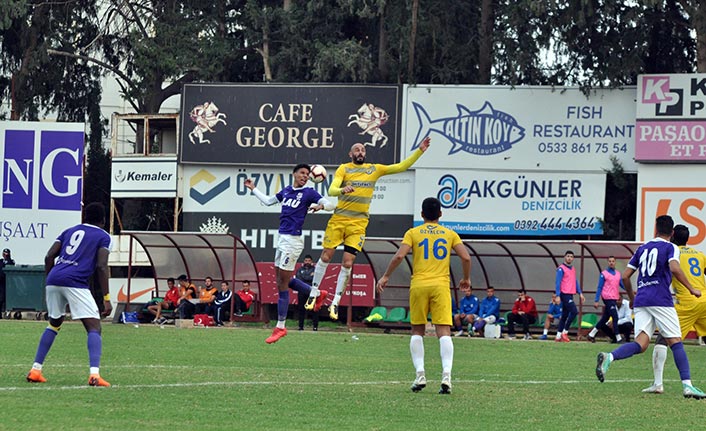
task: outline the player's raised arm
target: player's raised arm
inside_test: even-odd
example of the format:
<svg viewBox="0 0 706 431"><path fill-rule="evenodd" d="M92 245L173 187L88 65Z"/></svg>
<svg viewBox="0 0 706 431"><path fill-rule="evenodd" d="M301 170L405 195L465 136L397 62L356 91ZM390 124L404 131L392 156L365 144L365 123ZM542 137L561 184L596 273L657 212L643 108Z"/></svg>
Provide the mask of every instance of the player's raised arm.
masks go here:
<svg viewBox="0 0 706 431"><path fill-rule="evenodd" d="M261 192L256 188L252 179L249 178L244 181L244 186L251 190L252 192L264 205L269 206L273 205L279 202L279 200L276 195L274 196L268 196Z"/></svg>
<svg viewBox="0 0 706 431"><path fill-rule="evenodd" d="M430 138L428 135L420 144L417 150L416 150L408 157L404 160L399 163L385 166L385 171L384 175L399 173L405 171L411 167L421 156L429 147L430 143Z"/></svg>

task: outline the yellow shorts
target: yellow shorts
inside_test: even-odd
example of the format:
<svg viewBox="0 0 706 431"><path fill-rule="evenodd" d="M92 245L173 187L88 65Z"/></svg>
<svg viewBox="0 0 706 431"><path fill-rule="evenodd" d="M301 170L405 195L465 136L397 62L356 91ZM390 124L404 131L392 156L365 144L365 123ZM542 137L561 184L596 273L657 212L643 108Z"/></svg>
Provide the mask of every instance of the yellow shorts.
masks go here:
<svg viewBox="0 0 706 431"><path fill-rule="evenodd" d="M692 329L696 330L698 336L706 336L706 302L697 302L685 305L680 304L675 304L675 308L679 319L682 338L685 338Z"/></svg>
<svg viewBox="0 0 706 431"><path fill-rule="evenodd" d="M365 239L366 230L368 223L368 219L355 219L333 215L329 221L326 229L322 244L324 248L334 249L343 244L359 251L362 250Z"/></svg>
<svg viewBox="0 0 706 431"><path fill-rule="evenodd" d="M410 323L413 325L421 325L427 323L427 316L431 311L432 323L436 325L452 325L452 308L450 290L448 285L440 286L412 286L410 289Z"/></svg>

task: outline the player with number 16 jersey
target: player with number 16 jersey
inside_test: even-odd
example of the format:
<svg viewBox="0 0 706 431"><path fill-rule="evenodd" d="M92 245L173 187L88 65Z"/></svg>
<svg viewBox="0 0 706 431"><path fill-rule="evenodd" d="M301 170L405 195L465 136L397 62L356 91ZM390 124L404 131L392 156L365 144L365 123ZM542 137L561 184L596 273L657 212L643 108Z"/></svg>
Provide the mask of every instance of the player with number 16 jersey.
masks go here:
<svg viewBox="0 0 706 431"><path fill-rule="evenodd" d="M414 272L411 277L410 290L410 320L412 324L426 321L430 310L435 324L452 325L452 313L449 288L450 282L449 262L452 248L462 243L458 234L454 231L438 224L426 223L408 230L404 235L402 243L412 247ZM416 292L423 293L424 298L417 303L418 296ZM431 305L432 311L427 308L430 303L427 299L430 295L432 298Z"/></svg>

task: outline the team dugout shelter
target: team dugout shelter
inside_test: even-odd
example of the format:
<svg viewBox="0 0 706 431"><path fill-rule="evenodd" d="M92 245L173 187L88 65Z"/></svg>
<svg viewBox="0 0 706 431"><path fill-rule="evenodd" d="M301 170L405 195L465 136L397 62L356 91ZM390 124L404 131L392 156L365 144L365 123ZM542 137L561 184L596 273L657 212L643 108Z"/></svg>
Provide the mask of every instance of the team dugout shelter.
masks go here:
<svg viewBox="0 0 706 431"><path fill-rule="evenodd" d="M584 313L598 313L593 305L600 272L607 267L607 258L613 255L616 259L616 270L623 272L634 253L641 244L637 242L626 242L574 240L462 240L472 259L471 280L474 295L480 300L486 297L487 286L495 287L495 294L501 301L501 316L511 310L519 289L524 288L529 296L536 300L539 315L546 312L555 289L556 269L564 260L566 251L572 251L575 256L573 263L586 302L580 306L577 294L575 298L579 311L578 322ZM387 287L381 295L376 292L375 305L389 308L409 307L408 294L413 261L411 251L391 276ZM393 255L397 252L402 242L400 238L367 238L362 253L370 263L376 280L381 277ZM457 302L464 294L456 287L463 274L460 260L453 251L451 256L450 287L452 296Z"/></svg>
<svg viewBox="0 0 706 431"><path fill-rule="evenodd" d="M122 235L129 235L129 253L127 287L128 301L124 309L130 309L129 301L131 290L132 259L134 255L135 243L139 243L146 254L152 267L155 286L155 296L162 297L166 293L167 279L171 277L176 279L180 274L185 274L192 283L202 285L206 277L212 277L215 286L220 289L220 282L226 280L234 293L243 281L250 281L251 290L256 294L255 309L251 319L258 320L263 316L261 302L259 300L260 280L255 261L249 249L240 238L231 234L220 234L177 232L149 232L123 231ZM232 320L234 301L231 301L230 315Z"/></svg>

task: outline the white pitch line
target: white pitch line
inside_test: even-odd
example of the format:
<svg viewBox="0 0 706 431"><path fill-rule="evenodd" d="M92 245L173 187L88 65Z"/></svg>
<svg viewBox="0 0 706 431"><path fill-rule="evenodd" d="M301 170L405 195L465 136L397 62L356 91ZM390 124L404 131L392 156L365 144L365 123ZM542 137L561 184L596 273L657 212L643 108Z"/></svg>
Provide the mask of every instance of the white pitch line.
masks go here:
<svg viewBox="0 0 706 431"><path fill-rule="evenodd" d="M109 389L147 389L222 386L283 386L287 385L306 386L369 386L410 384L407 382L392 380L390 381L330 382L323 382L265 381L209 382L173 383L125 385L115 384ZM454 384L481 384L536 385L542 384L551 385L571 385L576 384L599 383L595 379L585 380L528 380L524 381L510 380L490 380L486 379L468 380L455 379ZM28 384L24 386L0 387L0 392L33 391L60 390L83 390L93 388L87 385L55 386L40 384ZM609 380L604 383L645 383L653 381L646 379L624 379L620 380ZM678 381L668 379L664 382Z"/></svg>

